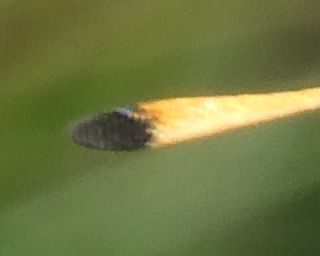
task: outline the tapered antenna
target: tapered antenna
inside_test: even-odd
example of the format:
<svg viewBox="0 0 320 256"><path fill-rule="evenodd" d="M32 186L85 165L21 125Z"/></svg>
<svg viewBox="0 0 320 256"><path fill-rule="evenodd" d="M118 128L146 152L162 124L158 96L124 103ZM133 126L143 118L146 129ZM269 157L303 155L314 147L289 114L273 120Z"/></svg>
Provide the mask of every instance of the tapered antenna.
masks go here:
<svg viewBox="0 0 320 256"><path fill-rule="evenodd" d="M156 148L188 141L218 134L243 127L286 117L303 112L316 110L320 108L320 87L294 91L290 91L261 94L243 94L237 95L178 98L168 99L138 103L133 109L124 108L96 115L89 119L77 123L71 130L71 134L74 141L79 144L91 148L120 151L125 150L132 150L144 148Z"/></svg>

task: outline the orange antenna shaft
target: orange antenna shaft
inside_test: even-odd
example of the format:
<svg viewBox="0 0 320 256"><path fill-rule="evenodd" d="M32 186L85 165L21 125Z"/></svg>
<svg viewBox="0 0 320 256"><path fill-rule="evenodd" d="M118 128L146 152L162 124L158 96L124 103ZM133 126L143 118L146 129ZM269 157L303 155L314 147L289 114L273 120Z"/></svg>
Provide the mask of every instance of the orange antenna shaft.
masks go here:
<svg viewBox="0 0 320 256"><path fill-rule="evenodd" d="M281 118L307 111L311 111L320 108L320 88L315 88L292 91L262 94L245 94L229 96L203 97L179 98L142 103L138 103L138 107L142 110L142 117L151 120L154 124L152 130L152 140L148 143L152 147L159 147L216 134L246 126L253 125L262 122Z"/></svg>

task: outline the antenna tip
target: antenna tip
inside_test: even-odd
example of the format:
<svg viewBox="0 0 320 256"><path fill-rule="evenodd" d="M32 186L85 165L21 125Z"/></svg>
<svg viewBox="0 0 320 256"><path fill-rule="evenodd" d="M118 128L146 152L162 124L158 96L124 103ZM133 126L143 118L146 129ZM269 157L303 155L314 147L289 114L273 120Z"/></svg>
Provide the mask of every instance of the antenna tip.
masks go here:
<svg viewBox="0 0 320 256"><path fill-rule="evenodd" d="M132 111L127 109L119 109L114 111L105 113L98 114L91 118L80 122L71 128L71 136L75 143L89 148L106 150L121 151L128 151L141 149L146 147L151 138L151 134L149 131L150 125L148 120L142 120L135 117L134 116Z"/></svg>

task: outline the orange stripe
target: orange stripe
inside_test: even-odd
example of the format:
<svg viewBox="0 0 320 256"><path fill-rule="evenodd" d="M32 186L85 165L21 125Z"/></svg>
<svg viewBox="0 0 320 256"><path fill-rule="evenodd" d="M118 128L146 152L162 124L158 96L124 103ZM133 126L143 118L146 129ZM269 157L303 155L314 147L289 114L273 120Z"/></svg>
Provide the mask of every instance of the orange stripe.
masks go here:
<svg viewBox="0 0 320 256"><path fill-rule="evenodd" d="M142 102L137 105L142 111L139 118L144 118L151 119L154 125L153 132L153 139L151 146L156 147L179 143L185 141L224 132L270 120L278 119L302 112L314 110L320 108L320 88L315 88L274 93L260 94L244 94L232 96L201 97L181 98L169 99L150 102Z"/></svg>

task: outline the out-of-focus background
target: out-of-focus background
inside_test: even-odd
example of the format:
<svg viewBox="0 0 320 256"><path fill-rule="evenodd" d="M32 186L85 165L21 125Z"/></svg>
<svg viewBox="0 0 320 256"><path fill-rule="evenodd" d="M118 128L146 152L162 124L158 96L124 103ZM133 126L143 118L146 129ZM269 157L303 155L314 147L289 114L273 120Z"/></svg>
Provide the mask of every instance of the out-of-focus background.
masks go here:
<svg viewBox="0 0 320 256"><path fill-rule="evenodd" d="M121 255L229 255L318 255L320 231L320 113L315 112L284 120L241 130L216 137L158 150L118 153L89 150L73 144L68 135L68 127L74 121L91 113L144 100L166 97L263 92L319 86L320 72L320 2L316 0L225 1L157 0L98 0L88 1L34 0L26 1L2 0L0 4L0 255Z"/></svg>

